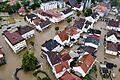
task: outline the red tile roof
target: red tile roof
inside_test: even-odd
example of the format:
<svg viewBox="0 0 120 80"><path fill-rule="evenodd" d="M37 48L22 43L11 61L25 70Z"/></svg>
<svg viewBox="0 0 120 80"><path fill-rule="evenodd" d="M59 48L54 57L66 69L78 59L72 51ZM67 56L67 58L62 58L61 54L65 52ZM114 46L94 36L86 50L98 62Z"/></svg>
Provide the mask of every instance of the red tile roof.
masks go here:
<svg viewBox="0 0 120 80"><path fill-rule="evenodd" d="M107 11L107 7L103 6L100 6L100 5L96 7L96 11L99 12L106 12Z"/></svg>
<svg viewBox="0 0 120 80"><path fill-rule="evenodd" d="M67 53L65 53L61 55L61 57L62 61L66 61L71 59L71 56Z"/></svg>
<svg viewBox="0 0 120 80"><path fill-rule="evenodd" d="M88 36L99 40L100 38L101 37L94 34Z"/></svg>
<svg viewBox="0 0 120 80"><path fill-rule="evenodd" d="M18 32L14 32L12 33L8 31L4 31L3 33L8 40L9 40L12 45L14 45L24 40L24 39Z"/></svg>
<svg viewBox="0 0 120 80"><path fill-rule="evenodd" d="M55 67L56 73L62 72L63 68L62 64L57 64Z"/></svg>
<svg viewBox="0 0 120 80"><path fill-rule="evenodd" d="M70 67L68 61L64 61L66 62L62 62L56 65L55 67L56 73L63 72L61 71L65 68L68 69Z"/></svg>
<svg viewBox="0 0 120 80"><path fill-rule="evenodd" d="M66 71L60 79L61 80L82 80L82 79L72 74L67 71Z"/></svg>
<svg viewBox="0 0 120 80"><path fill-rule="evenodd" d="M63 31L59 33L58 34L58 35L60 38L62 42L69 39L69 36L65 33L67 32Z"/></svg>
<svg viewBox="0 0 120 80"><path fill-rule="evenodd" d="M85 73L86 73L93 63L95 59L94 58L91 54L87 54L85 55L81 58L79 62L77 62L77 66L80 66L83 70Z"/></svg>
<svg viewBox="0 0 120 80"><path fill-rule="evenodd" d="M75 27L70 27L65 29L66 33L72 36L73 35L77 34L78 32L77 33L77 28Z"/></svg>

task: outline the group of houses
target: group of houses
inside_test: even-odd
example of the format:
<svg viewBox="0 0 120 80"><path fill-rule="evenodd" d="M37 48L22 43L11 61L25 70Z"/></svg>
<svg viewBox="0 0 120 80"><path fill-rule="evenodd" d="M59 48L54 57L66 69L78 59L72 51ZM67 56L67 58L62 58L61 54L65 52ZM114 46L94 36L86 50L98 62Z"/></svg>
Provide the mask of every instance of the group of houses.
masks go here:
<svg viewBox="0 0 120 80"><path fill-rule="evenodd" d="M71 8L66 8L60 12L52 10L45 10L39 9L37 10L33 13L26 15L25 18L29 23L35 26L37 30L42 31L47 28L51 25L51 21L53 23L57 23L64 20L74 14L74 13Z"/></svg>
<svg viewBox="0 0 120 80"><path fill-rule="evenodd" d="M3 35L2 33L3 37L7 43L14 52L14 53L18 53L19 52L25 48L27 47L26 40L34 36L34 28L31 27L26 25L27 26L19 26L11 30L9 30L3 31Z"/></svg>
<svg viewBox="0 0 120 80"><path fill-rule="evenodd" d="M100 45L100 41L101 31L93 29L93 25L99 18L99 14L95 13L94 13L89 16L90 17L95 20L92 22L85 18L80 18L79 20L75 20L74 24L68 27L67 27L62 31L57 32L57 33L54 38L46 41L42 46L42 50L46 56L49 63L56 78L59 78L61 80L83 80L81 79L87 75L85 74L88 74L90 69L91 69L94 64L96 60L96 58L95 54L98 49L98 48ZM82 37L82 39L84 39L82 44L84 47L84 48L80 46L81 47L76 50L71 50L67 52L68 51L63 52L64 48L70 48L74 47L75 43L79 42L80 41L80 37ZM71 72L72 70L74 73L74 74ZM80 43L79 45L81 45Z"/></svg>

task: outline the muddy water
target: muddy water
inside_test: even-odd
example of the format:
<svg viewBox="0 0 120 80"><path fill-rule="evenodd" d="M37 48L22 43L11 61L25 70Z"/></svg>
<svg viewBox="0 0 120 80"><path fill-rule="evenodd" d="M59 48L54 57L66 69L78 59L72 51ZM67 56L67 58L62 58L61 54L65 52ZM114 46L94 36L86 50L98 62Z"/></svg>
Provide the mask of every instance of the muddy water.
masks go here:
<svg viewBox="0 0 120 80"><path fill-rule="evenodd" d="M55 28L57 26L59 26L60 30L64 30L65 26L69 24L68 23L64 21L55 25L53 23L48 30L47 28L45 31L41 32L40 33L36 31L35 34L35 55L42 64L43 67L41 69L47 72L51 79L51 80L55 80L55 76L54 76L48 63L45 58L43 59L40 57L41 53L41 46L45 41L50 39L54 37L55 35L55 31L56 33ZM1 34L2 31L0 31L0 45L4 46L3 47L3 52L5 53L6 57L7 64L2 66L1 68L0 66L0 80L14 80L13 76L13 72L14 73L16 68L21 66L22 54L16 55L18 54L14 54L10 47L8 45L3 38ZM18 75L20 78L20 80L35 80L35 79L32 75L32 73L28 72L30 73L25 73L22 71L18 73Z"/></svg>

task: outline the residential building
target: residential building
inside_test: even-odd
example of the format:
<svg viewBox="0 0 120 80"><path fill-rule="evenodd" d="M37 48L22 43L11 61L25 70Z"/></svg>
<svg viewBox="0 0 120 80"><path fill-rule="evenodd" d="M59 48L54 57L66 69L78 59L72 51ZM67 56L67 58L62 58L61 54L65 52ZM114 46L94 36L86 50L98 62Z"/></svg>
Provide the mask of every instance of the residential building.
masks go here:
<svg viewBox="0 0 120 80"><path fill-rule="evenodd" d="M47 41L42 45L42 50L46 52L61 52L63 50L63 46L62 46L55 40L51 39Z"/></svg>
<svg viewBox="0 0 120 80"><path fill-rule="evenodd" d="M60 79L61 80L82 80L80 77L76 76L73 74L67 71L66 71Z"/></svg>
<svg viewBox="0 0 120 80"><path fill-rule="evenodd" d="M93 34L99 36L101 36L101 31L99 30L94 29L90 29L86 32L90 35Z"/></svg>
<svg viewBox="0 0 120 80"><path fill-rule="evenodd" d="M105 64L100 64L100 71L101 75L105 77L105 75L109 75L109 73L108 69Z"/></svg>
<svg viewBox="0 0 120 80"><path fill-rule="evenodd" d="M1 47L0 49L0 65L2 65L6 63L5 58L5 54L3 53Z"/></svg>
<svg viewBox="0 0 120 80"><path fill-rule="evenodd" d="M82 18L80 18L79 21L75 21L75 24L74 22L73 26L78 28L81 33L83 32L87 32L89 29L93 27L93 24L89 21L86 20Z"/></svg>
<svg viewBox="0 0 120 80"><path fill-rule="evenodd" d="M70 58L69 54L65 53L61 55L57 53L48 52L44 54L48 57L47 58L48 61L51 66L53 72L56 78L60 78L66 71L69 71L70 66L70 62L71 56Z"/></svg>
<svg viewBox="0 0 120 80"><path fill-rule="evenodd" d="M118 53L118 44L108 41L107 40L106 45L105 49L106 49L105 53L108 54L116 56Z"/></svg>
<svg viewBox="0 0 120 80"><path fill-rule="evenodd" d="M4 31L3 34L3 36L5 40L14 52L17 53L27 47L26 41L25 40L18 32L14 32Z"/></svg>
<svg viewBox="0 0 120 80"><path fill-rule="evenodd" d="M97 12L95 12L93 13L89 16L85 18L86 20L92 22L93 24L98 21L98 20L100 16Z"/></svg>
<svg viewBox="0 0 120 80"><path fill-rule="evenodd" d="M107 16L109 11L107 7L102 5L98 5L97 7L96 5L95 12L97 12L101 17L106 16Z"/></svg>
<svg viewBox="0 0 120 80"><path fill-rule="evenodd" d="M32 20L37 18L37 15L36 15L32 13L31 14L27 14L25 17L25 20L29 22L30 23L32 23Z"/></svg>
<svg viewBox="0 0 120 80"><path fill-rule="evenodd" d="M52 22L55 23L59 22L65 19L62 13L57 11L49 10L44 11L42 10L37 10L36 12L36 16L37 14L39 18L44 19L42 20L48 19Z"/></svg>
<svg viewBox="0 0 120 80"><path fill-rule="evenodd" d="M65 7L65 3L61 1L48 1L50 2L42 3L41 2L40 8L43 10L50 10L54 9L61 8Z"/></svg>
<svg viewBox="0 0 120 80"><path fill-rule="evenodd" d="M65 30L61 32L60 32L54 37L54 41L55 40L59 43L64 46L69 46L70 48L73 44L74 43L77 41L80 36L80 34L79 30L75 27L67 27L69 28L65 28Z"/></svg>
<svg viewBox="0 0 120 80"><path fill-rule="evenodd" d="M119 26L120 22L119 21L111 20L109 20L107 27L108 30L120 31L120 24Z"/></svg>
<svg viewBox="0 0 120 80"><path fill-rule="evenodd" d="M117 37L117 33L114 31L109 31L106 36L106 41L110 41L114 43L117 43L118 41Z"/></svg>
<svg viewBox="0 0 120 80"><path fill-rule="evenodd" d="M18 31L21 36L27 40L28 39L34 36L35 32L34 34L34 28L33 28L29 26L19 26L17 31Z"/></svg>
<svg viewBox="0 0 120 80"><path fill-rule="evenodd" d="M37 30L42 31L47 28L51 25L51 23L48 19L44 20L37 17L36 19L32 20L32 24L34 25Z"/></svg>
<svg viewBox="0 0 120 80"><path fill-rule="evenodd" d="M99 42L100 36L99 36L92 34L93 35L88 35L88 36L85 40L85 46L89 46L97 49L99 47L100 43Z"/></svg>
<svg viewBox="0 0 120 80"><path fill-rule="evenodd" d="M87 73L88 75L89 71L92 67L95 62L95 61L94 57L90 54L86 52L76 63L76 66L73 67L73 71L74 70L76 75L84 77L86 76Z"/></svg>

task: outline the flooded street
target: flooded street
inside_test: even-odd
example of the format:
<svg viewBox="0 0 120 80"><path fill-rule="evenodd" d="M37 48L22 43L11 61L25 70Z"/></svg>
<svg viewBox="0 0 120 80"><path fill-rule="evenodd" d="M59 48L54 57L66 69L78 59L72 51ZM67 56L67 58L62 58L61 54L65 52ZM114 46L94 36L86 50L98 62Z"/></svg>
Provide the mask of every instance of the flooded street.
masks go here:
<svg viewBox="0 0 120 80"><path fill-rule="evenodd" d="M42 53L41 50L41 45L47 40L51 39L55 36L56 30L55 32L55 27L57 26L61 29L59 30L64 30L64 28L69 24L65 21L55 24L52 24L49 28L42 32L39 32L35 31L35 55L41 63L43 67L41 69L47 72L48 75L50 76L51 80L56 80L54 75L53 74L49 65L46 59L44 57L44 59L40 57L41 53ZM21 65L22 57L23 53L22 52L19 54L15 54L5 41L2 36L2 30L0 30L0 45L4 46L3 47L3 52L4 52L6 56L5 55L7 63L7 64L4 65L0 67L0 80L14 80L13 75L14 71L15 73L16 68L20 67ZM21 80L37 80L34 77L31 72L26 73L22 71L20 71L19 73L18 71L18 76L20 79Z"/></svg>

